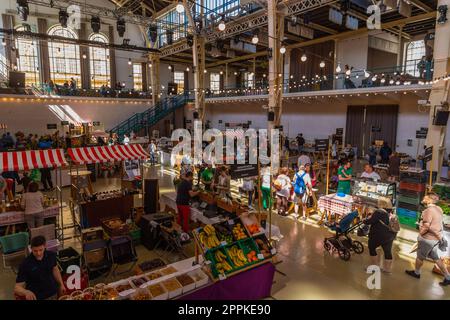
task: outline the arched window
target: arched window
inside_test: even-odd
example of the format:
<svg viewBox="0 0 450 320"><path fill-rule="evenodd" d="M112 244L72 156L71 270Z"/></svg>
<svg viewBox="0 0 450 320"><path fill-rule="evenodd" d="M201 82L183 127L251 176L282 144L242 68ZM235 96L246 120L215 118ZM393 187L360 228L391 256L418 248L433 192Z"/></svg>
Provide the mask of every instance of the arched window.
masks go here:
<svg viewBox="0 0 450 320"><path fill-rule="evenodd" d="M39 85L40 81L39 76L39 69L38 46L37 42L34 38L18 37L15 41L16 46L18 55L17 60L17 70L25 73L25 86ZM16 28L17 31L27 31L22 25Z"/></svg>
<svg viewBox="0 0 450 320"><path fill-rule="evenodd" d="M80 84L81 75L80 60L80 55L79 46L75 44L64 43L55 41L48 41L50 68L50 77L56 85L63 85L65 81L69 82L71 78L74 78L78 87ZM77 34L72 29L63 27L59 25L49 28L48 34L52 36L59 36L72 39L78 39Z"/></svg>
<svg viewBox="0 0 450 320"><path fill-rule="evenodd" d="M95 89L99 88L103 85L107 86L111 86L110 79L110 70L109 49L102 47L89 47L90 58L91 87ZM107 44L109 42L107 37L103 34L95 33L90 36L89 40Z"/></svg>
<svg viewBox="0 0 450 320"><path fill-rule="evenodd" d="M405 58L405 73L415 76L420 76L420 66L419 62L420 62L423 56L425 56L425 44L423 40L414 41L410 42L407 46Z"/></svg>

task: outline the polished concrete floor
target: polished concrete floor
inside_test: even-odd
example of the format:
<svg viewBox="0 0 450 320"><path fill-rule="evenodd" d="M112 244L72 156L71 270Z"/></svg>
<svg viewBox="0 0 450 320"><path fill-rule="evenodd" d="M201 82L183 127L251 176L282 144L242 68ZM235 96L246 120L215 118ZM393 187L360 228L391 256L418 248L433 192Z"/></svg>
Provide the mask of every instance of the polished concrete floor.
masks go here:
<svg viewBox="0 0 450 320"><path fill-rule="evenodd" d="M280 228L281 233L284 237L277 243L278 253L277 257L280 262L276 266L277 270L274 281L271 298L276 299L423 299L450 299L450 287L444 288L437 283L442 279L431 272L433 264L429 262L425 263L420 281L406 275L403 270L413 268L414 254L409 254L413 242L403 239L408 237L402 237L394 242L394 268L392 274L381 274L380 289L369 289L367 282L370 275L366 273L365 266L369 265L369 258L367 250L361 255L352 254L350 261L344 262L337 255L333 256L323 250L323 238L332 235L325 227L319 227L313 218L306 221L297 220L292 217L282 217L272 214L272 223ZM160 178L160 193L173 192L172 178L175 174L173 170L167 169L158 166L146 170L145 175ZM11 299L15 276L12 271L1 269L0 274L0 299ZM168 263L174 262L182 257L176 255L166 254L163 250L149 251L142 246L138 246L137 250L140 262L156 257L160 257ZM93 185L97 191L116 188L119 184L119 179L100 179ZM81 247L77 239L64 242L64 246ZM186 248L186 254L192 257L193 251L192 246ZM70 223L70 215L66 211L65 222ZM100 278L94 282L111 281L115 279L104 279ZM414 236L414 231L408 231L410 238ZM68 190L64 191L64 198L68 198ZM367 239L358 239L365 244Z"/></svg>

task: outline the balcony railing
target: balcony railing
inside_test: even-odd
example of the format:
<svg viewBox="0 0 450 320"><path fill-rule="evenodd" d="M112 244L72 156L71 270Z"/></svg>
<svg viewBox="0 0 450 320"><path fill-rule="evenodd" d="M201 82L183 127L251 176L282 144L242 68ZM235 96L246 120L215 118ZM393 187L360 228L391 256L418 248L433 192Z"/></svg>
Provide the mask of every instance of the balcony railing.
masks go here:
<svg viewBox="0 0 450 320"><path fill-rule="evenodd" d="M281 90L285 93L306 92L328 90L332 90L380 87L385 87L407 85L413 85L430 84L433 79L433 74L432 63L428 68L418 68L416 63L414 66L417 70L414 74L419 74L419 76L404 72L405 66L400 66L385 68L380 68L369 71L365 70L352 70L349 72L343 71L329 75L317 74L310 78L303 76L298 79L285 79L282 84L274 89ZM268 84L268 80L265 79L261 81L257 81L253 87L226 87L221 90L212 91L208 89L205 90L206 98L259 95L265 95L269 93ZM408 64L409 70L411 70L411 65Z"/></svg>

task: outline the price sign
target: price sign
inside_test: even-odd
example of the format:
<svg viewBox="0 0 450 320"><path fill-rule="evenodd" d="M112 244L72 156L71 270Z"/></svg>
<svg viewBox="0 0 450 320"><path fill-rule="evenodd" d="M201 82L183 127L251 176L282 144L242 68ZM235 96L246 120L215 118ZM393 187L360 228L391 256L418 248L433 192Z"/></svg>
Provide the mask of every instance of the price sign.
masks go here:
<svg viewBox="0 0 450 320"><path fill-rule="evenodd" d="M262 255L261 253L257 255L257 258L260 260L264 260L264 258L263 253Z"/></svg>
<svg viewBox="0 0 450 320"><path fill-rule="evenodd" d="M379 126L372 126L371 129L372 132L381 132L381 127Z"/></svg>
<svg viewBox="0 0 450 320"><path fill-rule="evenodd" d="M50 130L57 129L57 124L47 124L47 129Z"/></svg>
<svg viewBox="0 0 450 320"><path fill-rule="evenodd" d="M422 159L426 162L428 162L432 160L433 146L431 146L425 149L424 159Z"/></svg>
<svg viewBox="0 0 450 320"><path fill-rule="evenodd" d="M221 244L222 246L226 246L227 244L227 242L226 241L222 241Z"/></svg>
<svg viewBox="0 0 450 320"><path fill-rule="evenodd" d="M343 130L345 129L341 128L336 128L336 135L341 136L343 135Z"/></svg>
<svg viewBox="0 0 450 320"><path fill-rule="evenodd" d="M228 220L228 224L230 225L234 225L234 220Z"/></svg>
<svg viewBox="0 0 450 320"><path fill-rule="evenodd" d="M219 274L219 280L226 280L227 278L225 274Z"/></svg>
<svg viewBox="0 0 450 320"><path fill-rule="evenodd" d="M328 149L329 140L327 139L316 139L315 142L315 151L327 151Z"/></svg>
<svg viewBox="0 0 450 320"><path fill-rule="evenodd" d="M69 121L61 121L61 125L64 126L65 126L69 125Z"/></svg>

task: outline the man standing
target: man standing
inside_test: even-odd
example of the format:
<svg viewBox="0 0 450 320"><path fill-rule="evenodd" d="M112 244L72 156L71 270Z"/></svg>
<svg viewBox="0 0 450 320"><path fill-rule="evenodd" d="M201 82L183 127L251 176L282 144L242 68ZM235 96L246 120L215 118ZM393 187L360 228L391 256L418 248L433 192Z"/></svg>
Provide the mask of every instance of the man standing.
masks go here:
<svg viewBox="0 0 450 320"><path fill-rule="evenodd" d="M177 194L176 201L178 213L178 223L182 228L185 233L189 232L189 228L190 210L189 202L191 198L196 196L200 193L197 191L192 191L193 171L187 171L183 178L181 182L177 188Z"/></svg>
<svg viewBox="0 0 450 320"><path fill-rule="evenodd" d="M338 169L338 178L339 180L337 193L342 193L348 195L351 193L351 184L352 174L351 161L347 159L343 162L342 166Z"/></svg>
<svg viewBox="0 0 450 320"><path fill-rule="evenodd" d="M423 261L428 258L432 259L444 275L444 279L439 285L446 286L450 284L450 274L447 269L445 264L442 259L440 259L438 252L439 247L443 240L443 210L438 206L436 204L439 199L437 195L429 194L424 197L422 202L426 207L422 214L422 220L420 223L419 230L417 254L415 265L415 270L406 270L405 273L420 280L420 272L423 265Z"/></svg>
<svg viewBox="0 0 450 320"><path fill-rule="evenodd" d="M299 133L296 138L298 147L298 149L299 155L302 151L305 143L305 138L304 140L303 135L302 133Z"/></svg>
<svg viewBox="0 0 450 320"><path fill-rule="evenodd" d="M157 147L155 143L155 140L152 139L148 147L149 148L150 160L151 165L155 165L156 163Z"/></svg>
<svg viewBox="0 0 450 320"><path fill-rule="evenodd" d="M369 159L369 164L373 166L374 165L376 165L377 149L375 142L376 141L373 141L371 146L370 146L368 151Z"/></svg>
<svg viewBox="0 0 450 320"><path fill-rule="evenodd" d="M42 236L36 236L31 241L31 249L32 253L23 261L19 269L14 290L14 293L19 296L23 297L27 300L33 300L56 299L57 294L61 296L65 293L65 287L56 260L56 253L46 250L45 246L46 242L45 238Z"/></svg>

